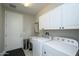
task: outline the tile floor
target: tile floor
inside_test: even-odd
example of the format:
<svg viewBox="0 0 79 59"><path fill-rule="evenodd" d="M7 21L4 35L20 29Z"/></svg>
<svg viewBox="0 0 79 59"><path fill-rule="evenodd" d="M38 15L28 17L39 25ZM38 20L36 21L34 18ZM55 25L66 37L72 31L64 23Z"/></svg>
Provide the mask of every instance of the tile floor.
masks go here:
<svg viewBox="0 0 79 59"><path fill-rule="evenodd" d="M23 50L25 54L25 56L33 56L33 55L32 51L26 50L23 49ZM0 56L2 56L6 53L0 53Z"/></svg>

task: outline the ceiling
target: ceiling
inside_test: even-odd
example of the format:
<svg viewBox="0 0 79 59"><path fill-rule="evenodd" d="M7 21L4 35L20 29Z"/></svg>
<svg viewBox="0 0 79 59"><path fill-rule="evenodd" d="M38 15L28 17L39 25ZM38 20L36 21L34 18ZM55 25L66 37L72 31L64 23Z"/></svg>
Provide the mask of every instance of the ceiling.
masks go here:
<svg viewBox="0 0 79 59"><path fill-rule="evenodd" d="M57 3L32 3L31 6L27 7L26 7L21 3L3 3L5 4L1 4L7 9L10 9L11 10L20 12L32 15L35 15L41 11L39 10L41 10L49 5L53 5L54 6L59 4Z"/></svg>
<svg viewBox="0 0 79 59"><path fill-rule="evenodd" d="M20 12L32 15L36 15L38 12L46 6L50 4L47 3L32 3L32 5L28 7L24 7L24 5L20 3L4 3L3 6L8 9Z"/></svg>

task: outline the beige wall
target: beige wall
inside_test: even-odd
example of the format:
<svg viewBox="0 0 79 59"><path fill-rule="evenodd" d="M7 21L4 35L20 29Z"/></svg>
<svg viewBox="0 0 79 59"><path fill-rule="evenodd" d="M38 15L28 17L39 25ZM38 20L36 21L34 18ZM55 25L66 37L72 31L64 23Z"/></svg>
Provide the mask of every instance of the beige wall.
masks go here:
<svg viewBox="0 0 79 59"><path fill-rule="evenodd" d="M23 21L23 29L24 35L24 39L28 39L27 38L34 35L34 17L30 15L24 14Z"/></svg>
<svg viewBox="0 0 79 59"><path fill-rule="evenodd" d="M4 15L4 9L0 3L0 51L1 53L4 49L4 17L5 13Z"/></svg>

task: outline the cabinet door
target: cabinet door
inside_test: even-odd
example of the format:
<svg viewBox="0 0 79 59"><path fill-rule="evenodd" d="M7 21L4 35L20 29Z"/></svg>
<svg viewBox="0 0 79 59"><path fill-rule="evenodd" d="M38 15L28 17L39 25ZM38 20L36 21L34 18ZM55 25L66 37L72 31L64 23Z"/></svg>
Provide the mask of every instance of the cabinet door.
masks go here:
<svg viewBox="0 0 79 59"><path fill-rule="evenodd" d="M53 29L59 29L62 25L62 18L61 20L62 14L62 7L60 6L56 7L55 9L50 12L50 28Z"/></svg>
<svg viewBox="0 0 79 59"><path fill-rule="evenodd" d="M63 25L64 29L79 29L79 4L77 3L71 3L67 4L64 4L63 7Z"/></svg>
<svg viewBox="0 0 79 59"><path fill-rule="evenodd" d="M39 30L43 29L44 27L44 18L43 20L44 16L40 16L39 19Z"/></svg>
<svg viewBox="0 0 79 59"><path fill-rule="evenodd" d="M49 14L47 13L39 17L39 27L40 31L42 29L49 29L49 25L50 27L49 22Z"/></svg>

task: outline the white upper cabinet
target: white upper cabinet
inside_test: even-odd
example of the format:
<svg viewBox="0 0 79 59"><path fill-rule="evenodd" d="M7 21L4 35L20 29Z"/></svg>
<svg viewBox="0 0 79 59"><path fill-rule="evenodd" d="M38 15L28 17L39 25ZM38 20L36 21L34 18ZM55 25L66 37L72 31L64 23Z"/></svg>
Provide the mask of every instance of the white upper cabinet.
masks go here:
<svg viewBox="0 0 79 59"><path fill-rule="evenodd" d="M62 12L63 16L62 15L63 19L62 17L63 21L63 25L64 29L79 29L79 4L77 3L70 3L68 4L64 4L62 8L63 8L63 14Z"/></svg>
<svg viewBox="0 0 79 59"><path fill-rule="evenodd" d="M59 29L61 26L61 6L59 7L54 9L46 13L39 17L39 29Z"/></svg>
<svg viewBox="0 0 79 59"><path fill-rule="evenodd" d="M79 4L77 3L68 3L61 5L50 11L46 13L39 17L39 28L42 29L79 29Z"/></svg>

